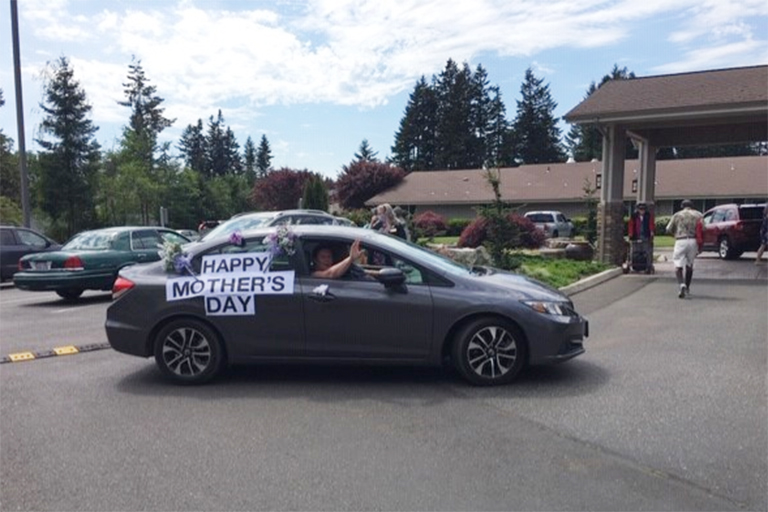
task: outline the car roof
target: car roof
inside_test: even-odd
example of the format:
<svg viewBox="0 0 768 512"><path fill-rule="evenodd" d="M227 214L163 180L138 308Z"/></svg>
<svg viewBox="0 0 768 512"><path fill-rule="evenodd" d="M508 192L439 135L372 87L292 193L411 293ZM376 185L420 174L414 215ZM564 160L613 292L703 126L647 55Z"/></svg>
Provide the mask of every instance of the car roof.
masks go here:
<svg viewBox="0 0 768 512"><path fill-rule="evenodd" d="M372 230L354 226L338 225L324 225L309 224L305 225L293 225L287 228L297 236L326 236L330 237L339 236L348 238L365 240L374 238L378 236L387 236ZM279 228L285 228L285 226L274 226L270 227L260 227L244 230L241 236L248 238L263 236L273 233ZM228 240L229 235L222 235L213 239L206 239L196 242L197 246L202 249L221 244L224 241Z"/></svg>

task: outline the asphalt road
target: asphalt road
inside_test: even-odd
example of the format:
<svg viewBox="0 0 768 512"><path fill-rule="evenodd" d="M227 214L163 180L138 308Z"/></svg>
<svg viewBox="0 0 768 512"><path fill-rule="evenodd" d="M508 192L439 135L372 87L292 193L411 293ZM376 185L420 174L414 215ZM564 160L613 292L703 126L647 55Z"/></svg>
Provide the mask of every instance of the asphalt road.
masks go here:
<svg viewBox="0 0 768 512"><path fill-rule="evenodd" d="M655 276L631 275L619 277L573 296L577 308L591 319L586 355L563 365L529 370L513 385L489 389L469 387L448 371L418 368L261 367L235 368L214 385L182 388L163 381L152 362L104 350L0 365L0 510L742 510L768 510L768 412L766 390L768 343L768 289L765 272L745 257L736 263L701 258L690 299L678 300L670 265L659 263ZM109 295L89 293L81 304L71 307L51 294L32 294L5 287L0 290L0 354L104 342L103 321Z"/></svg>

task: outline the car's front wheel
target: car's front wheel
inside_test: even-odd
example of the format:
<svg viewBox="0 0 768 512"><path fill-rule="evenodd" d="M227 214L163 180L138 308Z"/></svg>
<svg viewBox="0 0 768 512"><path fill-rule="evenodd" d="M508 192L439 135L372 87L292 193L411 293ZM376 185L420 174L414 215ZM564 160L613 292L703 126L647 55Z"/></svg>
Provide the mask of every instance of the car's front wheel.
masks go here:
<svg viewBox="0 0 768 512"><path fill-rule="evenodd" d="M156 363L163 373L177 382L185 384L203 384L216 376L224 365L224 354L219 336L207 325L197 320L191 319L180 319L171 322L160 330L155 339L154 351Z"/></svg>
<svg viewBox="0 0 768 512"><path fill-rule="evenodd" d="M84 290L80 289L71 288L69 289L56 290L56 293L62 298L69 301L73 301L79 298L83 294Z"/></svg>
<svg viewBox="0 0 768 512"><path fill-rule="evenodd" d="M513 380L524 366L526 358L526 344L523 336L517 327L502 318L489 317L475 320L463 327L455 337L452 349L452 358L457 371L469 382L476 385L495 385L507 383Z"/></svg>

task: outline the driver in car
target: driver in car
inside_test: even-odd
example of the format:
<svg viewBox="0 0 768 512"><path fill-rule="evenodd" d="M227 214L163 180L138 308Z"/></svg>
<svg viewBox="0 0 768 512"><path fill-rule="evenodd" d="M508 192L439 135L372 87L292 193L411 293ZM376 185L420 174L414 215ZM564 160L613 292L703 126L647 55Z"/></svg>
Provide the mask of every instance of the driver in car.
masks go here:
<svg viewBox="0 0 768 512"><path fill-rule="evenodd" d="M352 265L360 260L361 255L360 240L356 240L351 244L348 256L336 263L333 262L334 257L332 248L328 245L324 244L320 244L314 249L312 257L314 266L312 274L313 277L336 279L343 276L348 272Z"/></svg>

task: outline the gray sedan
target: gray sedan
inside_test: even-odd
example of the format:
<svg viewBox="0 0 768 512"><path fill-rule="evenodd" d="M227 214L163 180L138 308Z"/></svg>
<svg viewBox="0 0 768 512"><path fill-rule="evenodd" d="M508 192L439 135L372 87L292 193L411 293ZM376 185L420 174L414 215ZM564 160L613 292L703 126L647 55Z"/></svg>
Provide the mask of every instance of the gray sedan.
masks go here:
<svg viewBox="0 0 768 512"><path fill-rule="evenodd" d="M153 357L163 374L180 383L201 383L210 380L231 364L259 362L341 362L425 365L438 366L449 360L466 380L475 385L491 385L511 382L524 366L562 362L584 353L583 340L588 334L588 322L575 311L569 298L556 290L529 278L488 267L467 268L410 242L361 228L311 225L276 228L262 228L183 247L188 252L168 261L122 269L113 289L114 302L107 310L106 332L113 349L140 357ZM332 249L336 261L344 259L354 240L360 240L364 258L338 280L313 276L313 253L320 247Z"/></svg>

